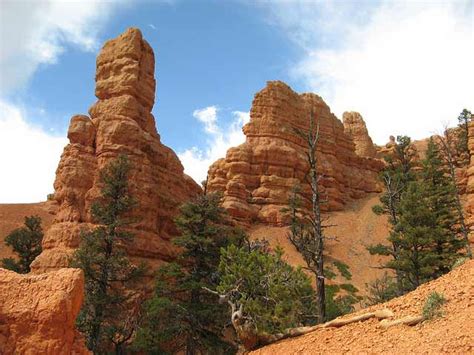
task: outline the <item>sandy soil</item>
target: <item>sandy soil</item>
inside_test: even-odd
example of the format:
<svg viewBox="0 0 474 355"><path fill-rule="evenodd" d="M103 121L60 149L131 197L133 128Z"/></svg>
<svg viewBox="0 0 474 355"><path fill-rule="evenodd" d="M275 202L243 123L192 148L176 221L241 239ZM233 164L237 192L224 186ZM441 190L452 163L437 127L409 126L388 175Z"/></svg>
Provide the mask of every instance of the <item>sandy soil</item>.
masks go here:
<svg viewBox="0 0 474 355"><path fill-rule="evenodd" d="M443 316L434 320L426 321L412 327L404 325L399 325L384 329L379 326L379 320L373 319L347 325L340 328L329 328L319 329L302 336L285 340L249 353L253 355L296 354L427 354L453 353L460 354L474 354L474 260L471 260L443 277L421 286L413 292L380 305L355 313L358 314L377 309L388 308L394 312L396 319L409 315L419 315L424 304L426 298L431 292L435 291L443 294L448 302L442 307Z"/></svg>
<svg viewBox="0 0 474 355"><path fill-rule="evenodd" d="M351 281L359 290L361 295L365 294L365 284L383 275L384 271L377 268L382 262L382 258L378 256L371 256L366 249L368 245L386 242L388 231L387 219L383 216L377 216L372 211L372 206L379 202L379 195L374 194L363 199L355 201L343 211L333 212L328 215L325 224L334 226L326 229L328 239L326 245L326 249L329 260L335 258L348 264L353 277ZM304 266L305 264L301 256L287 238L288 228L284 227L270 227L261 225L252 227L249 233L251 239L268 239L272 246L281 245L285 251L285 258L290 264Z"/></svg>
<svg viewBox="0 0 474 355"><path fill-rule="evenodd" d="M51 225L54 218L54 208L52 204L48 202L40 202L42 203L22 204L0 204L0 258L11 257L13 253L9 247L4 244L4 238L14 229L23 226L25 216L38 215L42 220L43 231L47 230Z"/></svg>

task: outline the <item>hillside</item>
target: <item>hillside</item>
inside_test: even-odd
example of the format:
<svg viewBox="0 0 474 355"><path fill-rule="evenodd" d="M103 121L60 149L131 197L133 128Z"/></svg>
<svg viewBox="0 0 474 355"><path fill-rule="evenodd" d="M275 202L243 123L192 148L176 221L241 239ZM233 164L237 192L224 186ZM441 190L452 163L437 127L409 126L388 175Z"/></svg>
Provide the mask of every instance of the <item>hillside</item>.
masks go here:
<svg viewBox="0 0 474 355"><path fill-rule="evenodd" d="M388 232L387 218L375 215L371 207L379 203L379 194L372 194L364 198L352 202L346 206L344 210L332 212L326 215L327 219L326 224L332 226L326 229L328 238L326 248L329 259L334 258L347 263L353 276L352 282L359 290L361 294L365 294L365 284L383 275L384 271L374 268L381 264L381 256L371 256L366 249L369 244L385 243ZM290 264L304 266L304 262L301 256L287 238L288 227L275 227L260 225L251 228L249 232L251 239L268 239L272 247L279 245L285 250L285 258Z"/></svg>
<svg viewBox="0 0 474 355"><path fill-rule="evenodd" d="M18 204L0 204L0 259L3 258L12 256L12 251L3 242L5 237L14 229L23 226L25 216L38 215L42 220L43 231L46 231L50 226L54 218L54 205L48 202L40 202L42 203Z"/></svg>
<svg viewBox="0 0 474 355"><path fill-rule="evenodd" d="M416 315L420 313L427 295L434 291L443 294L447 301L443 309L443 317L429 321L424 322L412 327L404 325L399 325L383 329L379 326L379 321L374 318L361 322L351 324L338 328L321 328L300 337L285 340L249 353L253 355L280 354L338 354L342 353L365 354L395 353L399 354L420 353L432 354L439 353L456 353L461 354L474 353L474 260L470 260L443 277L423 285L414 291L408 294L385 303L362 310L347 317L385 308L389 309L394 312L394 320L409 315Z"/></svg>

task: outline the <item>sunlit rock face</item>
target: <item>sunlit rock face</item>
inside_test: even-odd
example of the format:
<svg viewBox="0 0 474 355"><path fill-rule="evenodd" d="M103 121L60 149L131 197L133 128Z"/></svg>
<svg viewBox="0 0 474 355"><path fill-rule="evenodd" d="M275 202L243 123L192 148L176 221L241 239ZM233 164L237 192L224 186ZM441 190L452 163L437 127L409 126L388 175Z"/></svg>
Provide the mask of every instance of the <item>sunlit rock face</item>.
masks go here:
<svg viewBox="0 0 474 355"><path fill-rule="evenodd" d="M343 120L344 130L347 135L352 138L355 145L356 154L362 157L367 157L372 158L376 157L376 149L370 136L369 135L365 122L362 117L358 112L343 112Z"/></svg>
<svg viewBox="0 0 474 355"><path fill-rule="evenodd" d="M318 147L319 171L322 176L320 183L323 198L328 201L321 206L325 211L340 210L350 201L364 196L368 193L382 191L376 178L384 163L377 159L356 154L356 148L353 138L345 132L343 123L334 116L322 98L314 94L298 94L282 81L267 82L266 87L255 95L250 113L251 121L242 128L246 138L246 142L227 151L226 157L215 162L209 170L207 187L209 191L221 191L224 195L224 205L234 218L244 223L260 222L272 224L283 224L284 218L281 209L287 205L289 195L292 187L297 184L307 186L304 182L308 171L308 166L305 154L307 147L305 141L293 132L295 128L309 131L310 113L314 113L315 121L319 125L320 137ZM307 187L303 193L309 198L310 192Z"/></svg>
<svg viewBox="0 0 474 355"><path fill-rule="evenodd" d="M0 354L43 354L47 355L66 354L89 354L79 333L75 328L75 322L83 301L84 293L84 279L81 269L63 269L38 275L23 275L4 269L0 269Z"/></svg>
<svg viewBox="0 0 474 355"><path fill-rule="evenodd" d="M131 257L142 258L152 264L172 259L177 252L170 239L176 232L173 220L179 205L201 191L200 187L189 177L183 173L183 167L177 156L172 150L161 143L151 111L154 104L156 82L154 76L155 61L153 51L138 29L130 28L115 39L106 42L97 58L96 85L95 93L98 100L89 110L89 116L79 115L72 117L68 133L69 143L64 150L56 174L54 198L58 204L58 211L52 227L47 231L43 243L43 253L34 261L32 268L34 272L42 272L67 266L69 256L80 243L80 230L92 224L90 208L93 201L100 196L99 171L121 154L128 154L132 167L129 178L130 192L139 205L134 211L137 222L130 227L136 238L129 251Z"/></svg>

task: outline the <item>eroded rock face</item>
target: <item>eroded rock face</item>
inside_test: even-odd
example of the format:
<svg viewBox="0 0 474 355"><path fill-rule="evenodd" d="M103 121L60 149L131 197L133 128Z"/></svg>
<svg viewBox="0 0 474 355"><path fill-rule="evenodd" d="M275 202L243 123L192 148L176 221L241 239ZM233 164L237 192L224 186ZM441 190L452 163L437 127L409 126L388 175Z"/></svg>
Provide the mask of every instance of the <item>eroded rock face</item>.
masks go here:
<svg viewBox="0 0 474 355"><path fill-rule="evenodd" d="M472 231L474 224L474 114L469 123L469 129L468 146L470 154L470 163L466 173L467 178L466 195L467 195L466 202L467 222L470 227ZM472 232L471 233L470 237L471 245L474 243L474 237Z"/></svg>
<svg viewBox="0 0 474 355"><path fill-rule="evenodd" d="M357 155L364 157L375 158L376 154L376 150L372 140L369 135L366 125L361 115L357 112L343 112L343 118L344 132L353 139L355 146L355 150Z"/></svg>
<svg viewBox="0 0 474 355"><path fill-rule="evenodd" d="M83 299L84 280L82 271L78 269L63 269L39 275L21 275L5 269L0 269L0 354L9 354L89 354L80 335L75 328L75 321L81 307Z"/></svg>
<svg viewBox="0 0 474 355"><path fill-rule="evenodd" d="M255 96L250 114L250 122L243 127L243 131L246 136L246 142L240 146L229 149L225 158L217 161L210 167L208 177L208 191L222 191L224 195L224 206L234 218L244 223L256 221L273 224L282 224L284 220L281 209L286 206L291 189L296 184L302 185L308 170L305 154L307 147L304 141L294 133L294 128L309 130L310 112L314 112L316 122L320 124L320 141L318 149L319 165L323 176L320 182L323 197L327 197L328 202L321 207L325 210L340 210L350 200L362 197L367 193L381 191L376 177L383 165L381 160L357 156L353 139L345 133L343 124L331 113L329 108L321 98L314 94L297 94L281 81L268 82L266 87ZM304 193L309 196L310 190L306 189Z"/></svg>
<svg viewBox="0 0 474 355"><path fill-rule="evenodd" d="M33 272L42 272L67 266L69 256L80 243L80 230L91 226L92 220L89 212L92 203L100 194L98 172L121 154L128 154L132 167L129 178L130 192L139 204L134 213L139 221L130 227L135 236L135 240L129 252L132 257L143 258L151 265L174 258L176 250L169 238L177 233L172 220L176 213L178 205L201 191L200 187L189 177L183 173L183 167L175 153L161 143L151 111L154 105L155 91L154 67L155 63L153 51L138 29L131 28L118 37L105 43L97 59L96 84L96 95L98 100L89 110L90 116L79 115L72 117L68 133L69 143L64 150L56 174L54 197L59 206L55 221L44 237L43 252L32 264Z"/></svg>

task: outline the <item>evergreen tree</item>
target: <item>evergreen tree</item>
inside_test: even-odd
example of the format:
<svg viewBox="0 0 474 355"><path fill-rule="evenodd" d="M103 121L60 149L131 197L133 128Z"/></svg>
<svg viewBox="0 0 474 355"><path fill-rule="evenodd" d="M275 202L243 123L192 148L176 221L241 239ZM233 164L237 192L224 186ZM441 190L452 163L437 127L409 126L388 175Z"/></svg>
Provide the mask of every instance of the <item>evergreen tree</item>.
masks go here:
<svg viewBox="0 0 474 355"><path fill-rule="evenodd" d="M438 269L435 276L439 276L450 271L452 265L459 256L459 251L464 245L458 217L456 213L456 191L448 169L442 160L438 147L432 137L429 141L425 158L422 163L421 180L426 196L426 201L430 210L436 216L435 227L432 231L432 237L435 243L434 248L438 258Z"/></svg>
<svg viewBox="0 0 474 355"><path fill-rule="evenodd" d="M289 328L305 325L315 321L314 312L314 293L309 279L300 268L294 268L286 263L282 258L283 252L281 248L271 251L264 243L259 242L239 247L232 245L222 251L219 267L220 279L216 294L220 295L221 300L227 301L231 308L230 318L240 341L248 350L254 348L260 344L260 340L269 335L281 332Z"/></svg>
<svg viewBox="0 0 474 355"><path fill-rule="evenodd" d="M18 260L11 258L6 258L2 259L2 267L19 273L30 273L30 265L37 256L41 253L42 249L41 245L43 237L43 231L41 225L41 218L37 216L30 216L25 218L24 227L13 230L5 239L5 244L12 248L14 252L18 255Z"/></svg>
<svg viewBox="0 0 474 355"><path fill-rule="evenodd" d="M129 340L134 333L133 310L131 299L135 295L132 291L135 282L141 279L143 272L143 266L136 267L129 261L125 247L129 243L133 241L133 235L124 229L132 222L127 216L135 205L128 188L128 176L130 165L127 156L121 155L100 172L101 189L102 197L93 203L91 210L92 215L97 227L89 231L82 231L80 247L75 252L71 261L71 266L80 268L84 271L85 279L85 299L77 321L77 327L85 336L87 348L96 354L108 352L114 346L116 353L123 353L125 342Z"/></svg>
<svg viewBox="0 0 474 355"><path fill-rule="evenodd" d="M438 230L436 214L430 208L426 200L426 192L422 184L416 181L410 182L407 189L403 194L399 209L400 215L399 221L389 239L392 243L398 245L398 257L387 262L386 267L390 268L404 275L405 283L406 287L410 290L416 288L422 283L433 278L437 270L438 264L438 257L434 250L434 232Z"/></svg>
<svg viewBox="0 0 474 355"><path fill-rule="evenodd" d="M219 304L214 296L204 289L215 289L219 282L219 274L217 270L219 262L220 249L234 243L241 243L245 236L239 229L232 227L226 219L225 211L220 205L221 196L212 192L198 197L182 206L176 222L181 235L174 240L175 244L183 248L178 260L160 268L157 275L154 297L145 304L144 317L135 341L135 349L155 353L178 353L195 354L210 353L217 354L232 351L232 345L224 340L222 333L227 322L225 305Z"/></svg>
<svg viewBox="0 0 474 355"><path fill-rule="evenodd" d="M469 162L468 135L469 137L469 122L471 119L471 113L468 109L463 109L463 111L459 114L458 119L458 128L459 126L457 146L458 154L457 154L461 161L460 163L464 165Z"/></svg>
<svg viewBox="0 0 474 355"><path fill-rule="evenodd" d="M380 179L385 187L385 191L380 198L381 204L373 207L374 213L388 215L391 226L391 230L388 239L392 241L390 247L381 244L368 246L368 249L371 254L376 254L390 256L396 260L399 256L399 247L396 242L397 238L394 235L396 226L398 225L400 217L400 204L402 195L406 190L409 183L415 180L415 174L413 170L413 161L415 156L415 152L412 147L410 138L406 136L398 136L393 152L384 157L387 164L385 168L380 175ZM404 277L401 270L396 270L396 277L399 295L404 292Z"/></svg>

